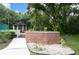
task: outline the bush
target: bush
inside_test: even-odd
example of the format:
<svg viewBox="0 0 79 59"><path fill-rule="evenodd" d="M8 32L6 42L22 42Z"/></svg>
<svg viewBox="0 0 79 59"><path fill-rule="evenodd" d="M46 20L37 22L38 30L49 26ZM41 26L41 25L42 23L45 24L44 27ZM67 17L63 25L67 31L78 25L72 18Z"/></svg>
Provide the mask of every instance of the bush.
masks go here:
<svg viewBox="0 0 79 59"><path fill-rule="evenodd" d="M6 42L14 37L14 32L4 31L5 32L0 32L0 38L1 42Z"/></svg>
<svg viewBox="0 0 79 59"><path fill-rule="evenodd" d="M74 16L76 17L71 17L69 20L69 22L65 24L62 28L64 33L71 34L78 34L79 32L79 16Z"/></svg>

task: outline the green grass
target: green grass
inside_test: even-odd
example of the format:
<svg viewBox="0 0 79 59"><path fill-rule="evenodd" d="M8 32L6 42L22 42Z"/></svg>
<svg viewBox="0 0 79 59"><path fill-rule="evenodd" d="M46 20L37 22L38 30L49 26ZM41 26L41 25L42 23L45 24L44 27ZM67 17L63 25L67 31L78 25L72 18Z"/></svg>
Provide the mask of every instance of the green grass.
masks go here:
<svg viewBox="0 0 79 59"><path fill-rule="evenodd" d="M0 43L0 50L6 48L9 44L11 41L12 40L8 40L8 41L4 43Z"/></svg>
<svg viewBox="0 0 79 59"><path fill-rule="evenodd" d="M11 29L7 30L0 30L0 32L16 32L18 30L14 30Z"/></svg>
<svg viewBox="0 0 79 59"><path fill-rule="evenodd" d="M65 40L67 45L73 49L76 53L76 55L79 55L79 34L77 35L65 35L61 37L64 37Z"/></svg>

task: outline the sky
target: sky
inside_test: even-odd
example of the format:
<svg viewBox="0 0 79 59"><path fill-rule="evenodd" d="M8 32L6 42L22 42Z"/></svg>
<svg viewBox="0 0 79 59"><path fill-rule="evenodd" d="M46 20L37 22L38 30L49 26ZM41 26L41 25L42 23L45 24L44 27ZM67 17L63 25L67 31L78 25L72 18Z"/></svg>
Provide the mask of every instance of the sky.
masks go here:
<svg viewBox="0 0 79 59"><path fill-rule="evenodd" d="M3 4L5 7L10 9L18 13L21 12L19 13L23 13L27 12L27 10L28 4L26 3L3 3Z"/></svg>
<svg viewBox="0 0 79 59"><path fill-rule="evenodd" d="M23 13L27 11L27 8L28 4L24 3L11 3L10 6L11 9L17 12L19 12Z"/></svg>

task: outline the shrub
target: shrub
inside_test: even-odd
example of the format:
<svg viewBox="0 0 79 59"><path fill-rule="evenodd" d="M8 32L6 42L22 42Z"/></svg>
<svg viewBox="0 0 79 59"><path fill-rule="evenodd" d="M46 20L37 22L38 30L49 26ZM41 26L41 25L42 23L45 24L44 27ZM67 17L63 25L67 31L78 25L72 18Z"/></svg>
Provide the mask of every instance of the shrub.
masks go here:
<svg viewBox="0 0 79 59"><path fill-rule="evenodd" d="M73 16L75 17L70 17L68 22L66 23L61 24L61 27L62 31L60 32L63 32L67 34L78 34L79 32L79 16Z"/></svg>
<svg viewBox="0 0 79 59"><path fill-rule="evenodd" d="M6 42L14 37L14 32L4 31L5 32L0 32L0 38L1 42Z"/></svg>
<svg viewBox="0 0 79 59"><path fill-rule="evenodd" d="M62 37L60 41L62 46L65 46L66 44L65 40L64 40Z"/></svg>

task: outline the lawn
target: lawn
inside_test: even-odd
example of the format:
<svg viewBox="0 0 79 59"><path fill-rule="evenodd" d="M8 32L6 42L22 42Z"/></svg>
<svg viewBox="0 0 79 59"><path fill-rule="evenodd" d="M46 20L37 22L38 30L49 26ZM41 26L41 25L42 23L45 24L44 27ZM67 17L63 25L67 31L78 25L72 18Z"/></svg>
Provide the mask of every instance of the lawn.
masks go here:
<svg viewBox="0 0 79 59"><path fill-rule="evenodd" d="M63 36L65 40L67 45L73 49L76 53L76 55L79 55L79 35L65 35Z"/></svg>
<svg viewBox="0 0 79 59"><path fill-rule="evenodd" d="M8 40L8 41L4 43L0 43L0 50L8 46L11 41L12 40Z"/></svg>

